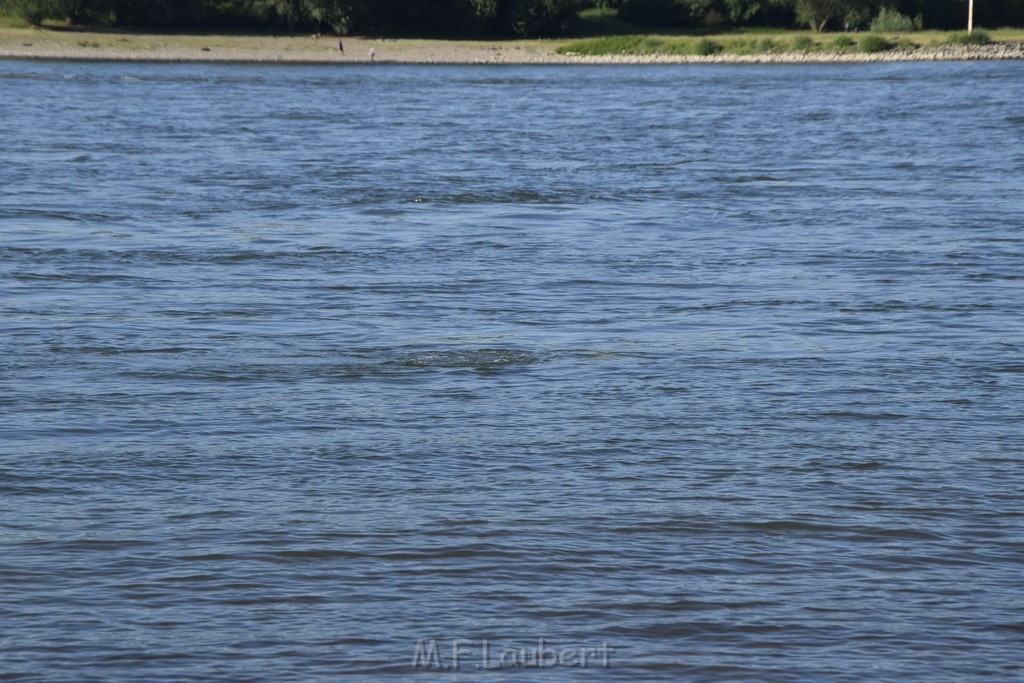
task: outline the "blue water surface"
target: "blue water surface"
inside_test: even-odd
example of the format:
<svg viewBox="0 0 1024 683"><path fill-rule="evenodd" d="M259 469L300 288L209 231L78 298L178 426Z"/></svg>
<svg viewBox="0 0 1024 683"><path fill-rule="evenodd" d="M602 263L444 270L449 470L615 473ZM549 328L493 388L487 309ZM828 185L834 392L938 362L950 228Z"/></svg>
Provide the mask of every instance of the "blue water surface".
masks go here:
<svg viewBox="0 0 1024 683"><path fill-rule="evenodd" d="M1024 67L1020 62L785 66L276 66L0 62L0 678L49 681L576 680L797 681L1021 681L1024 632L1024 431Z"/></svg>

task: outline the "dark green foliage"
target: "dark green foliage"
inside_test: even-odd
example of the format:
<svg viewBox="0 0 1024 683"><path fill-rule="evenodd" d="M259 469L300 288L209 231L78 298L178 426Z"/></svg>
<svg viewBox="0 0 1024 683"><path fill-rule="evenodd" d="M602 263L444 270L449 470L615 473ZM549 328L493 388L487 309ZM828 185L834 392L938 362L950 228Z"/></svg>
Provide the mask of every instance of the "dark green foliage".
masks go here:
<svg viewBox="0 0 1024 683"><path fill-rule="evenodd" d="M870 34L865 36L860 40L859 47L860 52L873 53L885 51L890 49L895 46L883 36L876 34Z"/></svg>
<svg viewBox="0 0 1024 683"><path fill-rule="evenodd" d="M724 11L727 18L731 24L738 25L750 22L755 19L760 15L779 5L779 1L767 0L725 0L719 3Z"/></svg>
<svg viewBox="0 0 1024 683"><path fill-rule="evenodd" d="M497 13L498 4L497 0L451 0L446 3L438 3L440 7L435 16L435 25L439 34L453 33L462 37L477 36L485 34Z"/></svg>
<svg viewBox="0 0 1024 683"><path fill-rule="evenodd" d="M578 0L503 0L498 3L499 30L520 37L550 36L568 33L580 7Z"/></svg>
<svg viewBox="0 0 1024 683"><path fill-rule="evenodd" d="M117 20L120 24L177 26L188 25L193 26L201 24L206 17L206 2L202 0L116 0L113 9Z"/></svg>
<svg viewBox="0 0 1024 683"><path fill-rule="evenodd" d="M13 14L23 17L33 25L38 25L46 19L57 19L75 21L79 19L84 9L82 0L6 0L0 4L1 8Z"/></svg>
<svg viewBox="0 0 1024 683"><path fill-rule="evenodd" d="M832 29L852 30L871 27L875 32L906 33L917 28L959 29L966 23L966 0L0 0L0 12L23 17L36 25L47 20L72 22L112 22L123 25L154 26L183 26L295 32L327 32L395 36L480 37L525 37L565 35L579 29L582 35L628 31L636 24L652 31L696 30L748 26L779 26L806 25L816 32ZM1024 0L985 0L976 4L975 25L1007 26L1024 24ZM589 7L588 23L580 24L577 14ZM754 44L741 47L748 52L758 51ZM600 32L591 28L600 23Z"/></svg>
<svg viewBox="0 0 1024 683"><path fill-rule="evenodd" d="M821 32L831 23L839 20L857 11L857 9L865 4L864 0L794 0L793 5L796 16L798 22L808 26L815 32Z"/></svg>
<svg viewBox="0 0 1024 683"><path fill-rule="evenodd" d="M173 25L198 24L206 18L207 0L0 0L0 10L23 17L31 23L38 24L46 20L60 20L74 23L88 21L101 21L113 18L119 23L144 25L165 24Z"/></svg>
<svg viewBox="0 0 1024 683"><path fill-rule="evenodd" d="M633 33L638 29L635 25L621 19L617 9L606 7L584 9L580 12L576 21L574 32L581 36L622 35Z"/></svg>
<svg viewBox="0 0 1024 683"><path fill-rule="evenodd" d="M689 17L682 4L676 0L624 0L619 9L619 16L624 20L645 26L653 26L669 28L676 28L686 25Z"/></svg>
<svg viewBox="0 0 1024 683"><path fill-rule="evenodd" d="M619 16L626 21L646 26L662 28L702 28L715 29L725 26L735 26L760 23L773 12L785 7L791 0L622 0L619 10Z"/></svg>
<svg viewBox="0 0 1024 683"><path fill-rule="evenodd" d="M966 19L966 0L620 0L619 17L624 20L658 29L712 28L719 24L727 26L804 24L817 32L833 29L851 30L867 28L873 18L880 17L879 30L890 32L906 32L928 28L951 28L964 26ZM976 3L976 23L989 26L1019 26L1024 24L1024 0L986 0Z"/></svg>
<svg viewBox="0 0 1024 683"><path fill-rule="evenodd" d="M47 18L51 18L52 12L49 2L29 0L9 0L2 4L2 8L6 11L22 17L32 24L37 25Z"/></svg>
<svg viewBox="0 0 1024 683"><path fill-rule="evenodd" d="M874 15L874 9L871 5L865 4L854 4L847 7L842 17L843 30L859 30L867 27Z"/></svg>
<svg viewBox="0 0 1024 683"><path fill-rule="evenodd" d="M887 6L909 17L920 18L917 28L934 29L959 29L965 27L967 18L967 0L900 0L891 2L875 2L876 6ZM990 26L1024 26L1024 0L978 0L975 4L975 25Z"/></svg>

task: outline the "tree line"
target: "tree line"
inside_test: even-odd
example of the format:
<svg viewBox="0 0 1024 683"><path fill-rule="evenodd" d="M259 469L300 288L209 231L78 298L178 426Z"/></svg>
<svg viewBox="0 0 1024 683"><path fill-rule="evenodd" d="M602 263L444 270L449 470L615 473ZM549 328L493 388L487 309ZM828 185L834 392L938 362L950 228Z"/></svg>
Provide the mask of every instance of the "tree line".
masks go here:
<svg viewBox="0 0 1024 683"><path fill-rule="evenodd" d="M965 26L968 0L607 0L607 4L615 5L621 18L641 24L662 27L699 29L753 25L788 26L799 25L808 27L815 31L832 30L866 30L880 14L906 17L915 28L956 29ZM991 27L1024 26L1024 0L976 0L975 17L977 24Z"/></svg>
<svg viewBox="0 0 1024 683"><path fill-rule="evenodd" d="M911 18L918 27L945 29L963 27L968 0L0 0L0 9L36 24L48 19L66 20L75 23L110 23L125 26L156 26L216 29L350 33L362 35L472 37L523 37L567 35L575 31L580 10L599 7L625 21L650 30L719 29L744 26L807 26L816 31L865 29L883 11ZM988 27L1024 25L1024 0L977 0L975 22Z"/></svg>

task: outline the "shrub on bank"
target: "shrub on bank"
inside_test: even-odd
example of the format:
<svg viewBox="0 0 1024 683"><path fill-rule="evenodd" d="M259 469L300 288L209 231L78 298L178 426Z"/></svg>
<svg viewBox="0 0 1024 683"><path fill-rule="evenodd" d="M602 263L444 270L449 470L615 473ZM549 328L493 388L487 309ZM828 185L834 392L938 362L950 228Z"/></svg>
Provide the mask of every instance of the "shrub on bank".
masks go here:
<svg viewBox="0 0 1024 683"><path fill-rule="evenodd" d="M717 42L707 38L703 38L695 44L694 49L695 54L703 56L707 56L721 53L724 49L724 46Z"/></svg>
<svg viewBox="0 0 1024 683"><path fill-rule="evenodd" d="M882 52L890 49L894 46L890 41L883 36L876 34L870 34L863 37L860 41L858 47L861 52L870 53Z"/></svg>
<svg viewBox="0 0 1024 683"><path fill-rule="evenodd" d="M724 46L726 53L745 55L751 55L780 52L784 51L784 47L770 37L765 37L760 39L752 38L746 40L742 39L726 42Z"/></svg>
<svg viewBox="0 0 1024 683"><path fill-rule="evenodd" d="M876 18L870 23L870 31L878 33L896 33L913 32L917 28L913 19L893 9L883 7Z"/></svg>
<svg viewBox="0 0 1024 683"><path fill-rule="evenodd" d="M856 46L856 42L848 35L838 35L833 39L832 43L835 48L842 50L847 50Z"/></svg>
<svg viewBox="0 0 1024 683"><path fill-rule="evenodd" d="M992 42L991 36L987 33L983 31L973 31L972 33L960 32L951 34L945 44L958 45L986 45Z"/></svg>
<svg viewBox="0 0 1024 683"><path fill-rule="evenodd" d="M909 36L888 36L880 34L865 34L859 35L839 34L817 42L809 34L766 36L733 37L725 36L673 36L669 37L637 35L608 36L582 40L567 44L555 50L561 54L596 55L711 55L724 54L747 55L791 53L816 53L821 51L874 53L895 50L913 51L921 48L921 41L933 46L956 44L974 44L983 45L993 41L984 31L975 31L970 35L963 33L948 35L940 34L930 41L928 36L916 41Z"/></svg>
<svg viewBox="0 0 1024 683"><path fill-rule="evenodd" d="M644 37L640 35L620 35L584 40L571 43L561 47L555 51L561 54L600 55L617 54L629 54L639 52Z"/></svg>
<svg viewBox="0 0 1024 683"><path fill-rule="evenodd" d="M805 52L814 50L817 46L817 45L813 39L806 35L801 35L794 38L792 44L792 50L801 51Z"/></svg>

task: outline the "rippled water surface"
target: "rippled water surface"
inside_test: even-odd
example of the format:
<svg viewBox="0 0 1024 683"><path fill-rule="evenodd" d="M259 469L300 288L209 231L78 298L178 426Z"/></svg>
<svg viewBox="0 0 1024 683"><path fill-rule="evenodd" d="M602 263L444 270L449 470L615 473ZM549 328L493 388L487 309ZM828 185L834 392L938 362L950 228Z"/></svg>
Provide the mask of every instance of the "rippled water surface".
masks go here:
<svg viewBox="0 0 1024 683"><path fill-rule="evenodd" d="M611 647L610 661L540 668L511 656L488 680L1013 681L1023 678L1024 446L1020 413L1024 391L1024 73L1021 63L752 67L300 67L0 62L0 674L18 680L218 681L423 680L432 674L412 666L418 643L449 667L456 639L461 679L478 679L484 649L536 648L540 637L557 653Z"/></svg>

